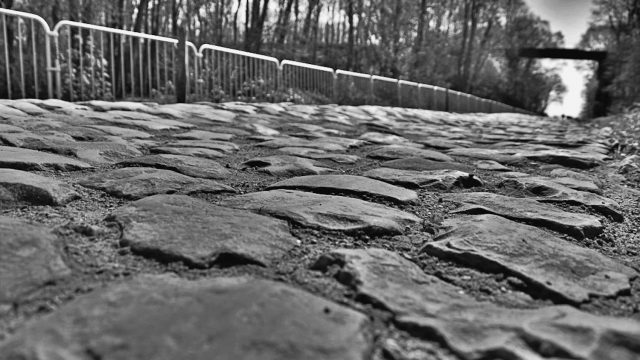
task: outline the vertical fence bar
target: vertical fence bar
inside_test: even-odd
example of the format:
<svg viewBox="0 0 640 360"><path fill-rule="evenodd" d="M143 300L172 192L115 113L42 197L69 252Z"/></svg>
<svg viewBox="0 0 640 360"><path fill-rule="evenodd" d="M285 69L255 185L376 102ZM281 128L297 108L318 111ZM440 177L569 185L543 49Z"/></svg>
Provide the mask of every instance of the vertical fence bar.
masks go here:
<svg viewBox="0 0 640 360"><path fill-rule="evenodd" d="M225 100L230 98L233 96L232 91L233 91L232 76L232 58L233 60L232 54L228 53L222 53L225 55L224 68L225 73L224 74L224 80L223 80L227 86L227 90L225 94L226 95Z"/></svg>
<svg viewBox="0 0 640 360"><path fill-rule="evenodd" d="M239 70L239 64L238 55L234 54L233 57L233 72L232 77L234 81L234 89L231 90L234 92L233 97L237 98L239 86L239 78L238 74Z"/></svg>
<svg viewBox="0 0 640 360"><path fill-rule="evenodd" d="M200 58L195 50L194 55L194 88L196 96L199 97L200 95L200 84L199 79L200 81L199 74L199 70Z"/></svg>
<svg viewBox="0 0 640 360"><path fill-rule="evenodd" d="M167 50L166 52L167 44L163 42L163 54L164 74L164 82L165 94L168 95L168 84L169 80L168 75L167 56Z"/></svg>
<svg viewBox="0 0 640 360"><path fill-rule="evenodd" d="M206 101L205 95L208 91L210 84L210 77L211 73L210 71L208 58L204 54L200 54L200 72L202 81L200 89L200 96Z"/></svg>
<svg viewBox="0 0 640 360"><path fill-rule="evenodd" d="M240 59L240 55L236 54L234 54L235 64L235 93L234 100L238 100L238 99L242 94L241 89L242 91L242 84L240 76L241 66L242 60Z"/></svg>
<svg viewBox="0 0 640 360"><path fill-rule="evenodd" d="M95 65L94 67L95 59L94 47L95 48L93 33L93 29L90 29L89 33L90 45L90 55L91 77L91 95L95 100ZM81 51L81 55L82 57L82 53Z"/></svg>
<svg viewBox="0 0 640 360"><path fill-rule="evenodd" d="M246 97L249 99L252 99L255 93L254 74L253 67L254 63L254 59L252 58L245 58L248 66L247 71L247 79L246 81L248 85L247 87L248 89Z"/></svg>
<svg viewBox="0 0 640 360"><path fill-rule="evenodd" d="M212 52L209 57L210 79L210 87L208 87L207 91L205 95L205 96L209 98L209 100L213 100L213 96L212 96L215 92L216 80L215 75L216 77L215 58L215 53Z"/></svg>
<svg viewBox="0 0 640 360"><path fill-rule="evenodd" d="M60 34L56 33L52 35L54 39L55 56L56 86L56 93L58 98L62 99L62 86L61 75L62 71L60 63L60 56L59 35ZM49 71L47 72L49 87L49 94L52 99L51 78L51 72ZM46 50L46 58L48 66L51 66L50 52ZM46 38L47 45L49 41L49 35Z"/></svg>
<svg viewBox="0 0 640 360"><path fill-rule="evenodd" d="M58 98L61 98L61 91L59 79L60 75L59 57L58 38L58 34L56 33L52 35L48 33L45 36L45 59L46 67L47 83L48 97L53 99L53 90L52 71L56 71L56 78L57 80L56 85L58 96ZM54 37L55 49L55 69L53 65L51 58L51 47L50 40L52 36Z"/></svg>
<svg viewBox="0 0 640 360"><path fill-rule="evenodd" d="M172 74L173 84L174 94L176 93L175 88L176 90L176 75L175 56L176 47L175 43L173 47L172 45L171 55L172 63L171 61L172 67Z"/></svg>
<svg viewBox="0 0 640 360"><path fill-rule="evenodd" d="M104 35L101 31L100 34L100 66L101 90L101 96L104 98L106 95L105 71L104 66Z"/></svg>
<svg viewBox="0 0 640 360"><path fill-rule="evenodd" d="M215 52L218 54L219 60L220 78L221 98L222 102L227 97L229 93L227 87L228 82L227 69L227 63L228 53L222 52Z"/></svg>
<svg viewBox="0 0 640 360"><path fill-rule="evenodd" d="M120 45L120 54L119 52L120 57L121 69L120 73L121 81L121 98L127 97L126 96L126 85L125 70L125 66L124 45L125 39L123 35L120 35L119 43Z"/></svg>
<svg viewBox="0 0 640 360"><path fill-rule="evenodd" d="M254 58L252 58L253 65L252 66L252 77L253 88L253 92L252 96L257 100L259 98L262 91L262 84L260 83L259 66L258 60Z"/></svg>
<svg viewBox="0 0 640 360"><path fill-rule="evenodd" d="M219 87L221 92L220 96L223 96L222 92L224 92L223 86L222 83L222 75L223 67L220 54L216 51L212 52L213 59L216 65L214 69L215 77L216 80L213 89L215 89Z"/></svg>
<svg viewBox="0 0 640 360"><path fill-rule="evenodd" d="M19 19L18 24L18 43L19 51L18 50L19 59L20 84L21 94L24 99L26 96L25 85L24 68L23 51L23 47L22 43L23 39L22 28L22 19Z"/></svg>
<svg viewBox="0 0 640 360"><path fill-rule="evenodd" d="M161 87L160 72L159 51L159 43L155 43L155 60L156 80L156 90L159 95Z"/></svg>
<svg viewBox="0 0 640 360"><path fill-rule="evenodd" d="M134 63L133 38L129 36L129 41L130 61L130 70L131 90L131 97L135 97L135 79L134 72L135 74L134 67Z"/></svg>
<svg viewBox="0 0 640 360"><path fill-rule="evenodd" d="M242 95L244 94L242 92L243 88L243 80L241 76L243 67L243 60L238 53L237 55L236 53L236 65L237 63L236 72L236 80L237 84L236 91L236 100Z"/></svg>
<svg viewBox="0 0 640 360"><path fill-rule="evenodd" d="M6 15L2 13L3 31L4 53L5 61L6 79L7 85L8 95L11 100L12 97L12 88L10 71L9 52L9 44L7 38L7 30Z"/></svg>
<svg viewBox="0 0 640 360"><path fill-rule="evenodd" d="M68 31L68 58L67 60L69 76L69 89L70 101L74 101L73 86L73 81L74 75L73 77L72 56L72 34L71 27Z"/></svg>
<svg viewBox="0 0 640 360"><path fill-rule="evenodd" d="M83 52L83 44L82 29L78 29L79 59L79 67L80 71L79 75L80 95L80 100L84 100L84 64L83 57L84 59Z"/></svg>
<svg viewBox="0 0 640 360"><path fill-rule="evenodd" d="M234 96L233 91L235 85L234 84L235 79L233 77L233 71L234 71L233 67L234 55L230 53L225 53L227 59L225 69L226 67L226 81L228 84L228 90L227 94L228 98L232 98Z"/></svg>
<svg viewBox="0 0 640 360"><path fill-rule="evenodd" d="M139 74L139 78L140 82L139 86L140 90L140 97L143 98L144 96L144 80L143 61L142 40L140 37L138 40L138 52Z"/></svg>
<svg viewBox="0 0 640 360"><path fill-rule="evenodd" d="M112 95L114 101L116 98L116 76L115 72L114 55L114 38L113 33L110 33L110 56L111 74L111 78L110 76Z"/></svg>
<svg viewBox="0 0 640 360"><path fill-rule="evenodd" d="M191 91L192 85L191 76L191 69L190 69L192 65L189 56L189 48L186 41L185 40L184 47L184 58L180 60L183 61L185 65L185 86L186 92L185 96L186 98L185 102L189 102L190 97L188 96L192 93Z"/></svg>
<svg viewBox="0 0 640 360"><path fill-rule="evenodd" d="M152 72L151 51L151 42L152 41L148 40L146 41L147 45L147 61L148 67L147 71L148 81L148 95L151 96L152 94L152 90L153 86L152 81Z"/></svg>
<svg viewBox="0 0 640 360"><path fill-rule="evenodd" d="M36 43L35 45L36 40L35 35L34 21L32 18L30 21L31 36L32 48L33 65L34 81L35 98L39 98L39 93L38 72L37 64Z"/></svg>
<svg viewBox="0 0 640 360"><path fill-rule="evenodd" d="M185 65L184 64L185 70L185 81L186 95L185 93L186 101L188 102L190 91L190 78L189 73L190 75L190 68L189 70L190 64L188 54L188 48L185 40L185 43L180 43L179 47L180 46L185 46L183 47L185 48L180 50L185 52L183 52L183 58L178 61L182 61Z"/></svg>
<svg viewBox="0 0 640 360"><path fill-rule="evenodd" d="M243 94L245 99L250 95L250 91L245 92L245 83L247 83L250 81L249 66L250 68L249 62L249 58L245 57L243 57L242 65L242 69L241 73L246 73L244 74L248 75L243 78L241 78L241 85L243 90Z"/></svg>

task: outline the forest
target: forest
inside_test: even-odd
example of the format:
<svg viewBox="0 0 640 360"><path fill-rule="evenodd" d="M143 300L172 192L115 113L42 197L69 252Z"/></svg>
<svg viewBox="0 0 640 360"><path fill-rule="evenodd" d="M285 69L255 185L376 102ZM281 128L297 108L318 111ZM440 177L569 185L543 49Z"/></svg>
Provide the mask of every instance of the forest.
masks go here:
<svg viewBox="0 0 640 360"><path fill-rule="evenodd" d="M550 30L549 24L532 13L522 0L196 0L0 0L0 6L41 15L51 26L61 20L70 20L158 35L177 37L180 31L185 32L187 39L198 45L206 43L335 68L403 79L450 88L536 112L542 113L550 101L561 96L565 89L559 76L553 69L543 68L538 59L523 59L518 56L518 47L562 47L563 35ZM593 37L585 37L585 44L596 44L602 35L594 23ZM623 42L634 41L631 33L620 34L620 49L624 48ZM639 52L629 56L640 56Z"/></svg>
<svg viewBox="0 0 640 360"><path fill-rule="evenodd" d="M594 0L594 5L588 30L582 37L580 47L589 50L603 50L608 52L604 75L604 91L607 96L609 114L620 113L640 106L640 0ZM591 74L585 94L586 101L582 116L586 118L591 117L597 84L595 64L586 64L587 74Z"/></svg>

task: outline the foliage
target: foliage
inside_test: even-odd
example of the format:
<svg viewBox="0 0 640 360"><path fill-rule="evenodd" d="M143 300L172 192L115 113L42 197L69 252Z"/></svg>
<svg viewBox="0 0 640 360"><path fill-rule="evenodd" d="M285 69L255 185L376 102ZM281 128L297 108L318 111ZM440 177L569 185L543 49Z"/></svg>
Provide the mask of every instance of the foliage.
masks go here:
<svg viewBox="0 0 640 360"><path fill-rule="evenodd" d="M93 40L89 38L81 38L82 34L78 34L74 39L75 43L82 44L71 48L71 58L69 58L69 53L65 51L60 52L58 60L61 70L61 85L64 98L78 100L86 100L94 98L109 100L113 99L111 76L109 70L109 64L107 60L97 47Z"/></svg>
<svg viewBox="0 0 640 360"><path fill-rule="evenodd" d="M595 65L590 66L594 75L589 78L585 96L587 100L583 113L588 116L594 105L602 106L608 109L610 113L623 113L627 109L640 101L640 0L595 0L590 24L581 41L581 47L588 50L604 50L608 52L607 60L604 64L605 70L600 78L601 84L597 83L597 69ZM604 104L596 104L595 92L599 85L604 90Z"/></svg>

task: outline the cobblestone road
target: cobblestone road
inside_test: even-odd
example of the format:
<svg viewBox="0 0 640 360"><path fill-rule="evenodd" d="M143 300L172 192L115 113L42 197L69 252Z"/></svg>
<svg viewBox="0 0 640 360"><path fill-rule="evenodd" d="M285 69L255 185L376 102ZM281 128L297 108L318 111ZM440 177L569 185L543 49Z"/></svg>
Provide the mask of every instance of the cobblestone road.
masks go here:
<svg viewBox="0 0 640 360"><path fill-rule="evenodd" d="M617 173L618 164L609 157L608 130L581 126L568 121L512 114L457 114L397 108L274 104L159 104L18 100L0 102L0 340L0 360L189 359L559 359L628 360L640 358L640 237L640 191Z"/></svg>

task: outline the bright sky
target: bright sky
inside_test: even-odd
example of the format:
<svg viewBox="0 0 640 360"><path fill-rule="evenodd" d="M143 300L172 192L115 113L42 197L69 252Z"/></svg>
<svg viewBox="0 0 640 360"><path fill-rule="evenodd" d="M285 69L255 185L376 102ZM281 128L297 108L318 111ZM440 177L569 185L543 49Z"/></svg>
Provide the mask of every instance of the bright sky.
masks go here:
<svg viewBox="0 0 640 360"><path fill-rule="evenodd" d="M525 0L532 11L543 19L549 21L552 31L561 31L565 38L565 47L570 48L575 47L580 40L581 35L587 30L592 0ZM550 115L562 115L579 116L583 103L582 92L585 86L585 75L577 70L578 61L552 60L544 60L543 64L559 68L562 79L568 91L564 96L562 103L555 102L549 104L546 112Z"/></svg>

